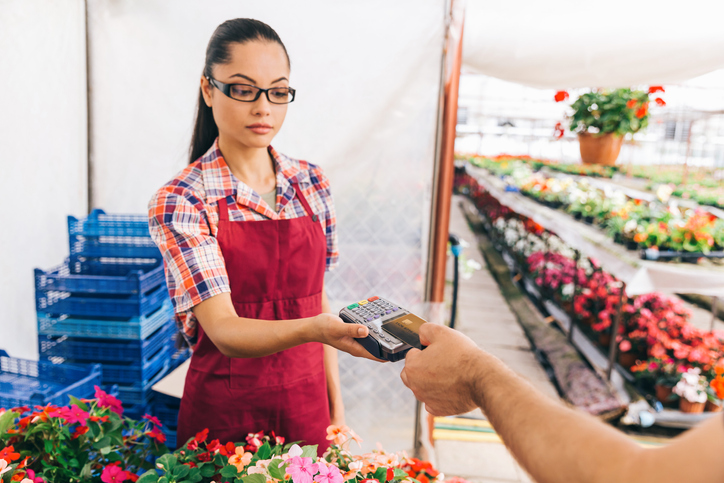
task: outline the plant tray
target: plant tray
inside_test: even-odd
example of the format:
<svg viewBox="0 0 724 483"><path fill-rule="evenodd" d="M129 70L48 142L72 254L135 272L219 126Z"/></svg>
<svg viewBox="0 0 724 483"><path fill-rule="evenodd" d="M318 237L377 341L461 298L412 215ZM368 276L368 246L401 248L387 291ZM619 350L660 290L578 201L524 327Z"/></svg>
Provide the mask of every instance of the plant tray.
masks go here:
<svg viewBox="0 0 724 483"><path fill-rule="evenodd" d="M685 252L665 251L661 251L653 249L645 249L640 252L641 258L645 260L659 261L663 261L678 258L687 261L695 261L701 258L724 258L724 251L718 251L706 253L700 252Z"/></svg>
<svg viewBox="0 0 724 483"><path fill-rule="evenodd" d="M91 338L100 338L145 340L174 317L171 301L167 299L158 310L146 316L121 319L71 317L66 315L54 316L43 313L38 313L38 333L42 335L67 336Z"/></svg>
<svg viewBox="0 0 724 483"><path fill-rule="evenodd" d="M78 398L92 398L94 394L94 386L101 386L101 366L97 364L90 365L62 364L54 364L48 361L33 361L8 357L0 357L0 407L9 408L21 406L29 406L53 404L58 405L65 405L69 403L68 396L72 395Z"/></svg>

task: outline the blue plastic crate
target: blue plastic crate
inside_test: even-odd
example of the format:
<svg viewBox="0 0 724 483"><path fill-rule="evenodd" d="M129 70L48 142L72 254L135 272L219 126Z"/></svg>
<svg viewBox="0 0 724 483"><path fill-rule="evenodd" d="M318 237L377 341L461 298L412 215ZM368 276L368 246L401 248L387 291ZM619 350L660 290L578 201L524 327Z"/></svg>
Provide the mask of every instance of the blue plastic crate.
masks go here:
<svg viewBox="0 0 724 483"><path fill-rule="evenodd" d="M142 237L138 236L100 236L96 237L77 235L69 235L70 252L71 256L122 258L155 258L160 259L162 256L157 246L149 236Z"/></svg>
<svg viewBox="0 0 724 483"><path fill-rule="evenodd" d="M123 416L137 421L142 419L144 415L152 413L153 408L152 404L137 404L135 405L128 405L130 406L123 405L124 413L123 411Z"/></svg>
<svg viewBox="0 0 724 483"><path fill-rule="evenodd" d="M118 385L119 398L123 403L128 405L145 404L152 402L155 394L151 387L167 375L167 371L161 371L144 386L140 387L137 385Z"/></svg>
<svg viewBox="0 0 724 483"><path fill-rule="evenodd" d="M166 436L166 440L164 444L171 450L177 449L177 433L176 429L168 428L164 426L162 429Z"/></svg>
<svg viewBox="0 0 724 483"><path fill-rule="evenodd" d="M99 236L121 236L150 237L148 216L144 215L106 214L103 210L95 209L85 218L76 218L72 216L68 216L68 235Z"/></svg>
<svg viewBox="0 0 724 483"><path fill-rule="evenodd" d="M158 260L155 264L147 263L105 263L101 260L95 260L90 264L75 258L71 258L59 266L47 271L35 268L35 285L36 291L55 291L75 293L144 294L164 283L164 267Z"/></svg>
<svg viewBox="0 0 724 483"><path fill-rule="evenodd" d="M68 405L70 394L78 398L92 398L94 394L94 386L101 384L102 370L99 364L86 365L66 364L56 364L46 361L33 361L8 357L0 357L0 407L8 408L20 406L28 406L52 404L57 405Z"/></svg>
<svg viewBox="0 0 724 483"><path fill-rule="evenodd" d="M162 284L147 294L75 294L71 292L57 291L36 291L36 311L54 315L66 314L64 315L93 317L114 318L141 317L153 312L163 304L169 297L166 285Z"/></svg>
<svg viewBox="0 0 724 483"><path fill-rule="evenodd" d="M39 335L39 353L41 359L61 358L77 362L132 363L148 359L157 353L162 348L168 345L168 340L172 339L175 326L168 322L145 340L128 340L124 339L100 340L93 338L81 338L75 337Z"/></svg>
<svg viewBox="0 0 724 483"><path fill-rule="evenodd" d="M181 399L173 397L160 393L156 393L154 397L153 411L155 416L157 416L164 426L169 426L173 428L177 428L178 416Z"/></svg>
<svg viewBox="0 0 724 483"><path fill-rule="evenodd" d="M149 383L159 374L167 374L170 366L170 355L167 347L163 347L161 350L148 359L128 364L115 364L103 363L103 384L129 385L136 385L142 387Z"/></svg>
<svg viewBox="0 0 724 483"><path fill-rule="evenodd" d="M127 339L146 339L174 317L171 301L167 299L160 309L146 316L140 317L131 317L119 320L115 319L72 317L66 315L54 316L43 313L38 313L38 333L42 335L66 336L96 338Z"/></svg>

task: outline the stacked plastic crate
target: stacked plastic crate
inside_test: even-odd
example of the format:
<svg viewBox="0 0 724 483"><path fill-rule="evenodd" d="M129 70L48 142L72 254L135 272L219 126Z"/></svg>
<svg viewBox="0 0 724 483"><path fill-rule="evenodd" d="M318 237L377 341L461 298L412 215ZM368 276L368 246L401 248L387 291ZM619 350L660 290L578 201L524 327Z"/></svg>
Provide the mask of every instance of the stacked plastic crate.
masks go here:
<svg viewBox="0 0 724 483"><path fill-rule="evenodd" d="M118 385L118 392L128 417L139 418L152 411L153 393L151 387L188 356L188 350L177 351L174 346L175 327L172 308L165 283L161 255L149 235L147 218L142 215L111 215L95 209L87 218L68 217L70 256L62 265L47 271L36 269L36 301L38 316L39 350L42 359L75 363L102 363L103 385Z"/></svg>

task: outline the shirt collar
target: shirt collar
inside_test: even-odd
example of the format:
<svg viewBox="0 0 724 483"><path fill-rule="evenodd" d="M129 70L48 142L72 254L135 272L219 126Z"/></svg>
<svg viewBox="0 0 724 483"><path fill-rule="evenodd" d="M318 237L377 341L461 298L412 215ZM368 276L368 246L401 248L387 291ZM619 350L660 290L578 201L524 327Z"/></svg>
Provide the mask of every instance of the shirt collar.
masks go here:
<svg viewBox="0 0 724 483"><path fill-rule="evenodd" d="M210 204L229 196L235 196L238 203L248 207L272 219L279 219L278 214L261 206L261 197L248 186L235 177L226 163L218 146L218 137L209 149L202 157L200 161L207 201ZM292 183L298 183L302 189L311 182L308 170L302 170L297 162L283 154L277 152L273 147L269 145L268 150L276 166L276 175L277 193L282 193L282 208L286 203L286 199L294 198Z"/></svg>

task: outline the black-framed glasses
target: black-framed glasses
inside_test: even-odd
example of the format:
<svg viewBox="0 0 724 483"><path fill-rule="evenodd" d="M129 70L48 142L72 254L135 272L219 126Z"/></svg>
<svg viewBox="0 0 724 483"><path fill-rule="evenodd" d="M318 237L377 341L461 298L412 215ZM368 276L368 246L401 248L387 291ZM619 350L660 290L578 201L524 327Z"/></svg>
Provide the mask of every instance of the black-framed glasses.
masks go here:
<svg viewBox="0 0 724 483"><path fill-rule="evenodd" d="M225 95L230 98L242 102L253 102L257 101L263 92L266 96L268 101L273 104L287 104L294 101L296 90L289 87L277 87L266 89L251 85L245 84L227 84L207 76L209 83L215 87Z"/></svg>

